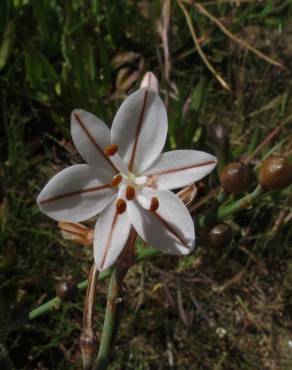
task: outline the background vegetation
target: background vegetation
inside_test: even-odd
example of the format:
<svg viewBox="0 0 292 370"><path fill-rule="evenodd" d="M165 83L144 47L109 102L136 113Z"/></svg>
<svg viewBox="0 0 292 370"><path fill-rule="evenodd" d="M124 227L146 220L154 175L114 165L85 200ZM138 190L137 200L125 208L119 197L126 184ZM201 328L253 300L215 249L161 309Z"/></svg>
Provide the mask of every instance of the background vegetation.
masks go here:
<svg viewBox="0 0 292 370"><path fill-rule="evenodd" d="M169 112L169 131L168 148L199 148L216 154L221 161L217 171L230 161L251 157L250 166L255 175L251 190L255 187L260 161L270 153L281 153L291 157L291 115L292 5L290 0L243 1L203 1L204 7L232 32L286 67L280 68L259 57L223 33L217 25L191 4L182 2L193 24L199 45L216 70L230 87L230 92L223 88L206 66L195 47L185 15L177 1L114 1L0 0L0 103L1 183L0 214L1 218L0 297L0 369L79 369L81 364L78 342L80 331L84 293L80 292L70 301L34 320L27 320L27 312L55 296L54 286L58 280L69 277L78 282L86 279L91 262L91 248L80 247L63 240L54 222L39 212L35 202L36 197L48 178L61 169L81 161L70 139L69 120L71 110L75 108L87 109L110 124L116 110L124 97L138 86L139 80L145 71L151 70L158 75L162 83L161 92ZM126 299L124 317L110 369L292 369L292 319L291 188L270 194L253 208L245 209L228 221L236 236L228 247L217 249L211 248L204 237L205 230L198 230L200 245L195 254L182 259L162 256L131 268L125 283ZM101 332L105 302L106 282L100 285L97 301L96 332ZM218 186L218 172L201 185L197 202ZM195 217L217 206L216 195L195 210ZM272 131L275 137L254 154L257 147ZM234 197L228 197L224 201L227 205Z"/></svg>

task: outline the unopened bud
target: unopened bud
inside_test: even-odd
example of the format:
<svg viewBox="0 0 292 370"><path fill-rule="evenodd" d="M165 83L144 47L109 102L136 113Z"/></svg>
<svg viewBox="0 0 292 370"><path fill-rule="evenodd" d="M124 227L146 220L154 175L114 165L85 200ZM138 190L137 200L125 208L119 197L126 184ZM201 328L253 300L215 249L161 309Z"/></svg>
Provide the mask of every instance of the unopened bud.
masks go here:
<svg viewBox="0 0 292 370"><path fill-rule="evenodd" d="M155 75L151 72L146 72L146 73L143 78L140 85L140 88L149 88L156 92L158 95L159 93L159 83Z"/></svg>
<svg viewBox="0 0 292 370"><path fill-rule="evenodd" d="M238 193L242 192L247 191L250 185L251 181L251 175L250 171L247 166L243 163L239 162L235 162L229 164L225 166L220 175L220 181L221 185L226 193Z"/></svg>
<svg viewBox="0 0 292 370"><path fill-rule="evenodd" d="M208 236L208 241L211 246L216 247L221 247L226 246L231 242L232 238L232 230L230 226L225 223L220 223L215 226L209 231Z"/></svg>
<svg viewBox="0 0 292 370"><path fill-rule="evenodd" d="M190 205L193 201L197 194L197 189L195 185L196 184L191 184L177 193L177 195L183 202L186 206Z"/></svg>
<svg viewBox="0 0 292 370"><path fill-rule="evenodd" d="M91 245L93 242L94 229L89 228L79 223L59 222L58 225L61 231L63 237L66 239L72 240L74 242L81 245Z"/></svg>
<svg viewBox="0 0 292 370"><path fill-rule="evenodd" d="M288 161L285 157L278 155L273 155L268 158L264 160L261 166L259 174L259 180L260 184L264 190L277 190L282 189L288 186L292 183L292 164L288 162Z"/></svg>

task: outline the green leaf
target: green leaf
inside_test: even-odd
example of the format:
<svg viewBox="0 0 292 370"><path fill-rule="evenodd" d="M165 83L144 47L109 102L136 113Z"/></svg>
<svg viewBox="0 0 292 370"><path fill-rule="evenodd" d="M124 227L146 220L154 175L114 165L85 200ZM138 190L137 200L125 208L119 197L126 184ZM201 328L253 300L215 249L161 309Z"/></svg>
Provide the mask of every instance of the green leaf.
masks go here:
<svg viewBox="0 0 292 370"><path fill-rule="evenodd" d="M2 43L0 49L0 70L2 70L6 64L10 55L11 49L13 42L15 31L15 26L13 21L12 21L10 22L9 22L5 30L3 37Z"/></svg>
<svg viewBox="0 0 292 370"><path fill-rule="evenodd" d="M195 87L191 96L190 110L191 109L192 111L199 112L200 111L203 104L204 99L205 95L206 87L205 79L202 77L199 81L197 85Z"/></svg>

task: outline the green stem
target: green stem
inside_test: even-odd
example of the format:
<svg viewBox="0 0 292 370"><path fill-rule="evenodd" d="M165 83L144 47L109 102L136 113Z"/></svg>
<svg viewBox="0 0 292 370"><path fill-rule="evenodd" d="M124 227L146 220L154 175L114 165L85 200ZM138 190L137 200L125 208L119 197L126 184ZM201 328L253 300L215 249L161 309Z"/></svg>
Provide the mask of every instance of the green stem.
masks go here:
<svg viewBox="0 0 292 370"><path fill-rule="evenodd" d="M135 261L134 258L134 253L137 236L135 229L131 227L127 243L122 254L116 264L112 272L107 295L107 303L105 316L97 360L96 370L106 369L109 363L111 350L113 346L115 338L117 334L123 306L122 292L123 282L128 271Z"/></svg>
<svg viewBox="0 0 292 370"><path fill-rule="evenodd" d="M102 334L100 344L95 370L103 370L107 368L110 357L111 350L113 337L117 315L121 285L121 282L118 276L119 272L117 268L115 268L112 273L110 280L107 298L107 303L105 316Z"/></svg>
<svg viewBox="0 0 292 370"><path fill-rule="evenodd" d="M196 223L199 227L203 227L209 225L213 223L227 218L237 212L244 209L248 208L253 205L254 201L260 196L265 193L259 184L255 190L251 193L240 199L224 207L221 207L216 210L209 213L203 216L199 217Z"/></svg>

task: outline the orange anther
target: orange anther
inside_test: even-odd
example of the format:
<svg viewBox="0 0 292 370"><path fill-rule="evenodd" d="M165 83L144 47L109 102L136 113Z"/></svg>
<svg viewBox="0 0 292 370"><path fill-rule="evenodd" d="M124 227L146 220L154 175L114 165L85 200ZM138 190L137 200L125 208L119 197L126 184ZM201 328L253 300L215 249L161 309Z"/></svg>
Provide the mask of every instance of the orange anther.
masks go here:
<svg viewBox="0 0 292 370"><path fill-rule="evenodd" d="M131 186L127 186L126 191L126 199L129 200L133 200L135 197L135 189Z"/></svg>
<svg viewBox="0 0 292 370"><path fill-rule="evenodd" d="M113 144L109 146L104 149L104 151L105 155L110 156L112 156L116 154L118 150L118 145L114 144Z"/></svg>
<svg viewBox="0 0 292 370"><path fill-rule="evenodd" d="M111 183L111 186L115 187L119 185L121 183L122 179L122 175L116 175L113 179Z"/></svg>
<svg viewBox="0 0 292 370"><path fill-rule="evenodd" d="M118 214L121 214L125 212L126 210L127 205L125 201L126 200L120 199L118 199L116 203L116 210Z"/></svg>
<svg viewBox="0 0 292 370"><path fill-rule="evenodd" d="M151 200L150 206L150 210L151 212L155 212L159 207L159 202L157 198L155 197L154 196Z"/></svg>

